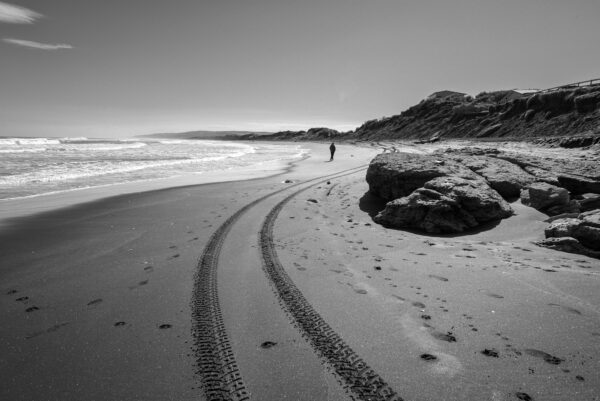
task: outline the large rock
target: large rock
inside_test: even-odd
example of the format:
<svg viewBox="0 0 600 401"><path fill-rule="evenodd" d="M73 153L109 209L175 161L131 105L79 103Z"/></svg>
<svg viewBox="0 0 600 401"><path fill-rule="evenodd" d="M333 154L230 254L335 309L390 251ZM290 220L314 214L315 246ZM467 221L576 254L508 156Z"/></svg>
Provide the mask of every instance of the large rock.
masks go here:
<svg viewBox="0 0 600 401"><path fill-rule="evenodd" d="M537 156L522 153L510 152L502 152L494 156L517 165L529 173L537 178L537 181L545 182L565 188L572 194L596 193L600 193L600 163L593 158L587 159L553 158L544 158Z"/></svg>
<svg viewBox="0 0 600 401"><path fill-rule="evenodd" d="M487 156L476 156L472 157L466 157L461 160L463 164L478 174L484 177L491 187L506 199L516 198L519 197L521 189L534 182L536 178L515 164L505 160Z"/></svg>
<svg viewBox="0 0 600 401"><path fill-rule="evenodd" d="M560 251L571 253L579 254L591 257L600 258L600 251L594 251L582 245L577 239L570 237L552 237L542 240L534 242L536 245Z"/></svg>
<svg viewBox="0 0 600 401"><path fill-rule="evenodd" d="M597 209L600 209L600 194L586 193L587 194L582 194L578 200L579 205L582 212L589 211Z"/></svg>
<svg viewBox="0 0 600 401"><path fill-rule="evenodd" d="M550 224L545 230L545 234L546 238L557 237L574 237L575 228L580 224L580 220L577 218L564 218L562 219L558 219L550 223Z"/></svg>
<svg viewBox="0 0 600 401"><path fill-rule="evenodd" d="M380 154L372 160L367 171L366 179L371 193L376 195L385 200L392 200L409 195L415 190L421 187L427 182L435 178L450 175L468 179L476 180L481 178L464 166L441 155L425 155L395 152Z"/></svg>
<svg viewBox="0 0 600 401"><path fill-rule="evenodd" d="M593 211L588 211L584 213L582 213L578 216L584 223L585 224L592 227L596 227L600 228L600 210L591 210Z"/></svg>
<svg viewBox="0 0 600 401"><path fill-rule="evenodd" d="M551 215L556 215L564 213L571 213L580 211L578 202L570 199L569 191L563 188L559 187L543 182L536 182L521 191L520 199L523 204L534 208L543 212L546 212Z"/></svg>
<svg viewBox="0 0 600 401"><path fill-rule="evenodd" d="M546 238L558 238L571 237L578 241L580 245L592 251L600 251L600 210L595 210L580 214L577 218L566 218L553 221L545 230L545 234Z"/></svg>
<svg viewBox="0 0 600 401"><path fill-rule="evenodd" d="M467 179L456 176L447 176L443 177L437 177L425 183L422 188L417 189L408 196L389 202L384 209L375 217L375 221L385 226L423 230L430 233L459 233L476 227L483 223L504 218L510 216L513 212L510 206L499 194L480 179Z"/></svg>
<svg viewBox="0 0 600 401"><path fill-rule="evenodd" d="M574 194L595 193L600 193L600 179L597 177L588 177L577 174L567 173L558 173L557 176L560 186L565 188Z"/></svg>

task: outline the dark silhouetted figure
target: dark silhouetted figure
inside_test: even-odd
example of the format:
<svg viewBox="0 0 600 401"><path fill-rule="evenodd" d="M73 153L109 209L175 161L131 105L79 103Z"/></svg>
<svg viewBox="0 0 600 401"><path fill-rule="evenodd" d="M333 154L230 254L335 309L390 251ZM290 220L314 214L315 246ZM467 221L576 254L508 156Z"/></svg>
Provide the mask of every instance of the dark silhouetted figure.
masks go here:
<svg viewBox="0 0 600 401"><path fill-rule="evenodd" d="M331 156L330 161L333 161L335 152L336 150L335 144L332 142L329 148L330 150Z"/></svg>

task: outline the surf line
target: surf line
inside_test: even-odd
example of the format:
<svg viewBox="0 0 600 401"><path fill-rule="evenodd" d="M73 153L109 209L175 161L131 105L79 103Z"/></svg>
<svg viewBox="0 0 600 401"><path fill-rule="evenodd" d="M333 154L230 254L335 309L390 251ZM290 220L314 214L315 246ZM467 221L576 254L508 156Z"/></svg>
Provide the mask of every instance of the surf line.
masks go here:
<svg viewBox="0 0 600 401"><path fill-rule="evenodd" d="M314 186L325 181L322 181L295 192L284 199L271 210L264 221L259 234L259 241L263 262L263 269L283 307L316 353L327 363L342 380L347 389L361 400L370 401L404 401L389 385L337 334L309 303L285 271L278 258L273 241L273 227L277 217L282 209L292 198Z"/></svg>
<svg viewBox="0 0 600 401"><path fill-rule="evenodd" d="M219 256L225 239L232 227L249 209L268 198L294 187L307 184L319 180L319 182L355 173L364 170L367 166L360 166L355 168L297 183L275 191L257 199L244 206L228 218L211 236L200 257L194 276L194 283L191 302L193 349L196 359L196 373L200 376L202 389L207 400L240 401L251 400L251 395L244 382L231 345L224 322L218 296L217 273Z"/></svg>

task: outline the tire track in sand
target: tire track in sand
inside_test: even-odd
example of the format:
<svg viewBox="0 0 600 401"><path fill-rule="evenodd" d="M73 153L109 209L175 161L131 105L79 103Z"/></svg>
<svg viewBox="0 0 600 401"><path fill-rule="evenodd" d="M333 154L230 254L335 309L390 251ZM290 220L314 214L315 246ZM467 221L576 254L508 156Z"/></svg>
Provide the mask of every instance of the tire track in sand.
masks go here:
<svg viewBox="0 0 600 401"><path fill-rule="evenodd" d="M273 229L274 223L280 211L295 196L317 184L313 185L295 192L276 205L269 213L265 219L259 235L259 244L263 259L263 268L273 287L283 307L291 317L302 334L308 341L317 354L329 365L342 380L347 388L360 400L371 401L403 401L387 383L355 352L343 340L318 313L309 303L285 271L278 258L273 241Z"/></svg>
<svg viewBox="0 0 600 401"><path fill-rule="evenodd" d="M268 194L244 206L226 220L211 236L200 257L194 277L194 283L191 302L193 347L196 358L196 373L201 377L201 385L206 398L210 401L239 401L250 400L250 394L245 385L226 331L220 306L217 287L217 275L218 261L222 246L227 235L235 223L244 213L257 204L270 197L297 186L309 183L316 180L323 180L326 176L330 179L354 173L360 171L364 166L294 184Z"/></svg>

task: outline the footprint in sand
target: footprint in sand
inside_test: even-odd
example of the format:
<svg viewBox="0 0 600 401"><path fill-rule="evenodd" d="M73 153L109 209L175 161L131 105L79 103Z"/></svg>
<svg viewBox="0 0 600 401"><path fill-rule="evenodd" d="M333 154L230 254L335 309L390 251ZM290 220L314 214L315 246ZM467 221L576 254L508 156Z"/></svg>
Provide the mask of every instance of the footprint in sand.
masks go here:
<svg viewBox="0 0 600 401"><path fill-rule="evenodd" d="M529 395L526 393L522 392L518 392L514 394L517 398L518 399L524 401L533 401L533 398Z"/></svg>
<svg viewBox="0 0 600 401"><path fill-rule="evenodd" d="M582 312L574 308L557 304L551 303L547 304L550 306L557 307L561 308L571 313L579 315L582 315Z"/></svg>
<svg viewBox="0 0 600 401"><path fill-rule="evenodd" d="M445 282L450 281L446 278L441 276L435 275L430 274L429 277L435 279Z"/></svg>
<svg viewBox="0 0 600 401"><path fill-rule="evenodd" d="M426 308L426 305L424 303L416 301L417 302L413 302L412 305L418 308L422 309Z"/></svg>
<svg viewBox="0 0 600 401"><path fill-rule="evenodd" d="M17 298L16 301L21 302L27 301L30 298L27 296L22 296L24 297Z"/></svg>
<svg viewBox="0 0 600 401"><path fill-rule="evenodd" d="M87 303L87 306L91 306L96 305L104 301L102 300L104 299L99 298L97 299L95 299Z"/></svg>
<svg viewBox="0 0 600 401"><path fill-rule="evenodd" d="M64 322L52 326L43 331L41 331L35 332L26 336L25 339L30 339L38 336L56 331L62 327L63 327L69 324L68 322Z"/></svg>
<svg viewBox="0 0 600 401"><path fill-rule="evenodd" d="M498 358L499 356L498 352L494 349L485 349L481 351L481 354L490 357Z"/></svg>
<svg viewBox="0 0 600 401"><path fill-rule="evenodd" d="M499 299L503 299L504 297L504 296L491 292L487 290L480 289L479 291L490 297Z"/></svg>
<svg viewBox="0 0 600 401"><path fill-rule="evenodd" d="M264 349L269 349L277 345L277 342L270 341L266 341L262 343L261 343L260 347Z"/></svg>
<svg viewBox="0 0 600 401"><path fill-rule="evenodd" d="M160 326L159 324L159 329L168 329L172 327L172 325L170 324L161 324Z"/></svg>
<svg viewBox="0 0 600 401"><path fill-rule="evenodd" d="M133 290L141 286L147 285L149 281L150 280L143 280L139 282L136 285L132 285L128 287L131 290Z"/></svg>
<svg viewBox="0 0 600 401"><path fill-rule="evenodd" d="M452 332L443 333L439 332L431 332L432 336L437 339L448 342L456 342L457 340L455 336L454 336Z"/></svg>
<svg viewBox="0 0 600 401"><path fill-rule="evenodd" d="M144 271L148 272L148 273L153 271L154 267L152 266L146 266L145 268L144 266Z"/></svg>
<svg viewBox="0 0 600 401"><path fill-rule="evenodd" d="M425 353L420 355L420 358L426 361L434 361L438 359L437 357L431 354Z"/></svg>
<svg viewBox="0 0 600 401"><path fill-rule="evenodd" d="M180 255L181 254L177 254L173 255L166 260L169 260L174 259L179 257Z"/></svg>
<svg viewBox="0 0 600 401"><path fill-rule="evenodd" d="M368 292L366 288L369 288L369 286L363 283L361 283L354 285L350 283L347 283L347 285L351 287L355 293L363 295L368 294Z"/></svg>
<svg viewBox="0 0 600 401"><path fill-rule="evenodd" d="M113 324L115 325L113 326L118 327L126 325L126 322L122 321L119 321Z"/></svg>
<svg viewBox="0 0 600 401"><path fill-rule="evenodd" d="M32 307L27 308L25 311L29 313L30 312L36 311L40 309L36 306L32 306Z"/></svg>
<svg viewBox="0 0 600 401"><path fill-rule="evenodd" d="M9 290L6 294L8 295L12 295L17 293L18 291L14 289Z"/></svg>
<svg viewBox="0 0 600 401"><path fill-rule="evenodd" d="M173 245L168 248L170 249L177 249L177 246Z"/></svg>
<svg viewBox="0 0 600 401"><path fill-rule="evenodd" d="M546 352L535 349L525 349L524 352L529 355L532 356L536 357L541 358L546 362L553 365L558 365L560 364L565 360L547 353Z"/></svg>

